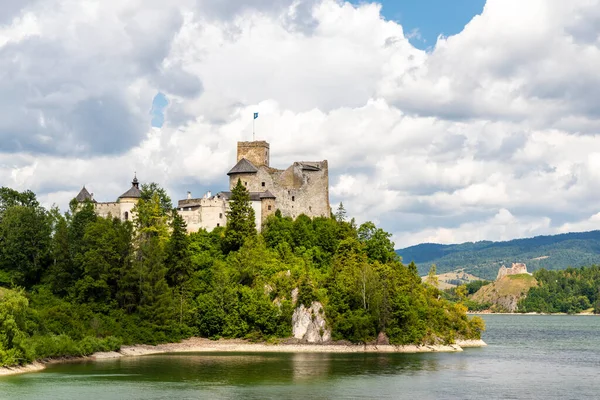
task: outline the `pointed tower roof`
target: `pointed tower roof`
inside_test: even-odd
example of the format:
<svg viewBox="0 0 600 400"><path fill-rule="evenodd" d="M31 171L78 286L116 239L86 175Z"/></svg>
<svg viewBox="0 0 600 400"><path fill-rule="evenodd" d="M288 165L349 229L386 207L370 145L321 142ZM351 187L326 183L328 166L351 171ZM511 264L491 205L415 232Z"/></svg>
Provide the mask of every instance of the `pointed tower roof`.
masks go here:
<svg viewBox="0 0 600 400"><path fill-rule="evenodd" d="M245 173L256 173L258 170L251 162L244 158L242 158L227 174L227 175L231 175Z"/></svg>
<svg viewBox="0 0 600 400"><path fill-rule="evenodd" d="M119 199L124 198L140 198L141 196L141 192L139 188L139 182L137 178L137 174L134 174L134 177L132 181L132 187L120 196L119 195Z"/></svg>
<svg viewBox="0 0 600 400"><path fill-rule="evenodd" d="M89 200L93 202L96 202L93 198L92 196L85 187L85 184L75 198L79 203L83 202L87 200Z"/></svg>

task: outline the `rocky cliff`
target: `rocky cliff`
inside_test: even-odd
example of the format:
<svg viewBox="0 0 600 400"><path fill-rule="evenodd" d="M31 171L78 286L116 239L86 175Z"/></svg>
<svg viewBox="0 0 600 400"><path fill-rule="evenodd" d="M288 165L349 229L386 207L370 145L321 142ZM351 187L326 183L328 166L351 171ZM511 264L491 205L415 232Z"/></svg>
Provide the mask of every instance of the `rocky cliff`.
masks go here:
<svg viewBox="0 0 600 400"><path fill-rule="evenodd" d="M302 304L298 307L295 310L292 317L292 330L294 338L310 343L322 343L330 341L331 337L331 332L326 323L324 310L322 304L319 302L313 302L309 308L307 308Z"/></svg>

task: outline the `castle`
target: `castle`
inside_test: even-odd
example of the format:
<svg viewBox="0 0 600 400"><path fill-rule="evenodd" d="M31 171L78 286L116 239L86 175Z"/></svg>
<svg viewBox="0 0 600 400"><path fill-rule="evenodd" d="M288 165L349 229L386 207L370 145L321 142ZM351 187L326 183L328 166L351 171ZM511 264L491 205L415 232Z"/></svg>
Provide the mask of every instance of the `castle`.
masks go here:
<svg viewBox="0 0 600 400"><path fill-rule="evenodd" d="M230 191L220 192L213 196L209 192L200 198L192 198L190 191L187 198L178 201L177 210L187 224L188 232L195 232L202 228L209 231L217 227L226 225L231 191L239 179L250 193L251 204L254 210L256 228L260 230L267 217L279 210L283 216L294 218L302 214L312 217L323 216L330 217L328 165L326 161L296 162L283 171L270 166L270 145L265 141L253 141L251 142L237 142L237 162L228 173ZM110 216L117 216L122 220L132 219L132 210L141 196L138 179L134 177L131 188L118 198L117 202L97 203L84 186L76 198L80 202L87 200L93 201L98 215L105 217Z"/></svg>
<svg viewBox="0 0 600 400"><path fill-rule="evenodd" d="M141 192L139 188L139 182L136 175L134 175L131 188L121 195L116 202L97 202L93 197L84 186L75 198L80 203L90 199L94 204L96 214L102 217L119 217L121 220L126 221L132 219L132 215L133 209L141 197Z"/></svg>
<svg viewBox="0 0 600 400"><path fill-rule="evenodd" d="M527 274L532 275L527 271L526 264L522 263L512 263L512 267L508 268L506 266L502 265L498 272L498 274L496 280L499 280L505 276L510 275Z"/></svg>

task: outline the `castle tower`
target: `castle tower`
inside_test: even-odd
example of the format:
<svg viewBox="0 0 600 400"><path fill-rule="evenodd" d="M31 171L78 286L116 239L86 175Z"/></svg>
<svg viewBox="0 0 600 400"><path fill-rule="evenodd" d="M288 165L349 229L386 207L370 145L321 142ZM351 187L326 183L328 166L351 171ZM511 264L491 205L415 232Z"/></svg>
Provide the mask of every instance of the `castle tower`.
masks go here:
<svg viewBox="0 0 600 400"><path fill-rule="evenodd" d="M119 197L119 202L128 202L137 203L137 202L141 197L141 192L139 188L139 182L137 178L136 174L135 174L133 179L131 188L124 193L120 196Z"/></svg>
<svg viewBox="0 0 600 400"><path fill-rule="evenodd" d="M237 142L237 162L244 158L251 162L254 166L258 167L263 166L269 167L269 161L270 157L269 152L269 144L265 141L254 141L250 142Z"/></svg>
<svg viewBox="0 0 600 400"><path fill-rule="evenodd" d="M75 198L79 203L82 203L88 200L92 202L97 203L96 202L93 197L93 192L91 195L85 187L85 185L84 185L79 193Z"/></svg>

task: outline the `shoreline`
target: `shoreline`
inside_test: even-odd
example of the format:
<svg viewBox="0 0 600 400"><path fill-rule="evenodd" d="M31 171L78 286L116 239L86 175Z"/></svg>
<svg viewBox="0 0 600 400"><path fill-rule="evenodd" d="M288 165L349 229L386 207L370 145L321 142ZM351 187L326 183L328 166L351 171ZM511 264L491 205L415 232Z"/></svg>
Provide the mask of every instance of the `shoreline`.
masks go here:
<svg viewBox="0 0 600 400"><path fill-rule="evenodd" d="M60 359L52 359L36 362L22 366L10 367L0 367L0 376L4 376L41 371L49 364L58 363L107 360L125 357L133 357L157 354L186 353L216 353L220 352L261 353L402 353L462 352L464 348L483 347L488 345L482 340L458 340L455 344L445 345L405 345L401 346L389 345L377 345L369 344L365 345L345 344L280 344L252 343L242 339L221 339L216 341L208 339L193 337L177 343L170 343L155 345L142 345L122 346L119 351L107 352L98 352L89 356Z"/></svg>

